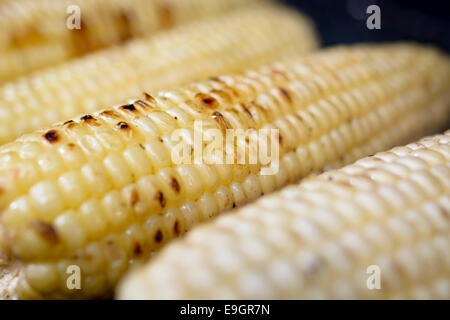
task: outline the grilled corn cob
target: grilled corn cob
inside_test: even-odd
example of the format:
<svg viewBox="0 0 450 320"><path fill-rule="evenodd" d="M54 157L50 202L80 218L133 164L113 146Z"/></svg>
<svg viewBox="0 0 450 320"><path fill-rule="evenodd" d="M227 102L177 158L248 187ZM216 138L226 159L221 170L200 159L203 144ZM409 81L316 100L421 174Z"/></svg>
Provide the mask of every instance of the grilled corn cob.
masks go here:
<svg viewBox="0 0 450 320"><path fill-rule="evenodd" d="M450 299L450 236L449 223L450 201L450 130L445 134L426 138L416 143L392 149L358 161L352 165L308 179L299 185L289 187L276 194L268 196L236 212L195 230L184 239L166 249L147 266L139 269L126 278L118 295L125 299L312 299L360 299L367 298ZM370 278L379 267L380 283Z"/></svg>
<svg viewBox="0 0 450 320"><path fill-rule="evenodd" d="M205 221L221 212L241 205L312 173L338 166L440 128L449 116L449 64L447 58L433 49L412 45L400 45L339 47L298 59L233 76L221 76L199 83L135 100L129 104L98 112L20 138L14 142L0 147L0 235L0 247L9 274L17 274L17 285L4 294L26 298L49 297L98 297L110 292L130 264L148 257L170 239L181 235L198 222ZM271 128L278 129L276 144L279 148L279 169L273 175L262 175L263 163L226 164L177 162L173 161L174 133L183 128L187 143L195 139L195 121L203 121L203 128L221 130ZM67 269L73 265L78 266L82 273L80 290L72 290L67 287ZM204 142L206 150L214 142Z"/></svg>
<svg viewBox="0 0 450 320"><path fill-rule="evenodd" d="M165 29L190 21L221 14L233 8L242 7L256 0L113 0L14 0L0 5L0 52L2 56L0 63L0 82L6 81L34 70L55 64L111 45L118 44L135 37L153 34L158 30ZM74 6L78 6L80 15L79 24L80 29L69 29L67 22L76 22L72 16L77 11L71 11Z"/></svg>
<svg viewBox="0 0 450 320"><path fill-rule="evenodd" d="M124 47L114 48L25 77L0 87L0 144L11 141L19 136L85 112L92 112L105 106L117 104L124 100L139 96L144 89L149 92L158 91L167 87L207 78L212 75L233 72L278 60L293 57L316 48L317 44L314 29L306 17L282 7L274 6L259 6L237 11L213 20L207 20L161 33L146 40L137 40Z"/></svg>

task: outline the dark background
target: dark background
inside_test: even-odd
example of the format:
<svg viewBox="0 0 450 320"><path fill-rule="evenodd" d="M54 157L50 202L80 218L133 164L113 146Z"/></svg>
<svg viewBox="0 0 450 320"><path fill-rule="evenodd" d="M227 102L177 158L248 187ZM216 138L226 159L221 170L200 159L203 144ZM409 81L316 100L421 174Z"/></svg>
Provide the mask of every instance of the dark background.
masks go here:
<svg viewBox="0 0 450 320"><path fill-rule="evenodd" d="M396 0L284 0L284 2L301 10L313 18L322 38L322 44L326 46L341 43L350 43L366 41L372 42L402 40L411 40L435 44L450 53L450 0L445 1L425 0L420 1ZM381 30L369 30L366 26L366 21L369 16L366 12L367 7L373 4L379 5L381 13Z"/></svg>

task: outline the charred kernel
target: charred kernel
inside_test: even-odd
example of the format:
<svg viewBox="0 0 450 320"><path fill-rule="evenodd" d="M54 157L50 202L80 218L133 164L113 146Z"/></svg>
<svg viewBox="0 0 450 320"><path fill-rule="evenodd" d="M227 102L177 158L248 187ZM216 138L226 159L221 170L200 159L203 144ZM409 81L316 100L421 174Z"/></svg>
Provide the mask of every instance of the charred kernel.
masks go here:
<svg viewBox="0 0 450 320"><path fill-rule="evenodd" d="M216 111L212 113L211 117L220 125L221 129L225 132L226 130L231 128L230 126L224 117L220 112Z"/></svg>
<svg viewBox="0 0 450 320"><path fill-rule="evenodd" d="M141 244L137 243L136 243L133 248L133 252L135 256L137 256L141 255L143 251L142 248Z"/></svg>
<svg viewBox="0 0 450 320"><path fill-rule="evenodd" d="M31 223L31 227L43 238L48 242L54 244L58 243L59 240L57 232L53 226L47 223L40 220L36 220L32 222Z"/></svg>
<svg viewBox="0 0 450 320"><path fill-rule="evenodd" d="M170 181L171 186L173 190L177 193L179 193L181 188L180 187L180 186L176 178L172 177Z"/></svg>
<svg viewBox="0 0 450 320"><path fill-rule="evenodd" d="M132 189L130 193L130 202L133 207L139 200L139 195L137 191L135 190L137 189Z"/></svg>
<svg viewBox="0 0 450 320"><path fill-rule="evenodd" d="M97 119L90 115L86 115L82 117L79 119L86 123L90 125L98 126L100 125L97 121Z"/></svg>
<svg viewBox="0 0 450 320"><path fill-rule="evenodd" d="M244 102L243 104L242 102L241 106L243 109L250 117L251 118L253 119L253 115L252 114Z"/></svg>
<svg viewBox="0 0 450 320"><path fill-rule="evenodd" d="M129 129L129 125L125 122L119 122L116 126L118 129L125 130Z"/></svg>
<svg viewBox="0 0 450 320"><path fill-rule="evenodd" d="M44 137L48 142L53 143L57 142L59 138L58 134L56 130L50 130L44 134Z"/></svg>
<svg viewBox="0 0 450 320"><path fill-rule="evenodd" d="M120 109L132 112L136 111L136 109L134 105L132 104L127 104L129 105L124 105L120 107Z"/></svg>
<svg viewBox="0 0 450 320"><path fill-rule="evenodd" d="M106 117L117 119L121 118L120 117L115 111L111 110L106 110L102 112L101 111L100 115Z"/></svg>
<svg viewBox="0 0 450 320"><path fill-rule="evenodd" d="M138 100L134 102L145 109L150 108L150 106L145 102L141 100Z"/></svg>
<svg viewBox="0 0 450 320"><path fill-rule="evenodd" d="M160 26L162 29L166 29L171 28L174 24L175 23L171 7L166 3L165 4L161 3L159 6L159 16L161 17L160 22Z"/></svg>
<svg viewBox="0 0 450 320"><path fill-rule="evenodd" d="M145 146L143 144L139 144L139 147L144 150L145 150Z"/></svg>
<svg viewBox="0 0 450 320"><path fill-rule="evenodd" d="M281 134L278 134L278 138L279 144L282 144L283 142L283 138Z"/></svg>
<svg viewBox="0 0 450 320"><path fill-rule="evenodd" d="M64 122L63 125L67 125L74 122L73 120L71 120Z"/></svg>
<svg viewBox="0 0 450 320"><path fill-rule="evenodd" d="M67 146L68 147L71 149L75 148L77 146L73 143L68 143Z"/></svg>
<svg viewBox="0 0 450 320"><path fill-rule="evenodd" d="M90 115L85 115L79 119L83 121L87 121L93 119L94 119L94 117Z"/></svg>
<svg viewBox="0 0 450 320"><path fill-rule="evenodd" d="M291 99L290 95L287 90L283 88L279 88L279 90L282 96L288 100L289 101L291 101Z"/></svg>
<svg viewBox="0 0 450 320"><path fill-rule="evenodd" d="M144 96L146 101L151 103L154 104L156 103L156 100L149 94L145 92L144 91Z"/></svg>
<svg viewBox="0 0 450 320"><path fill-rule="evenodd" d="M204 105L212 108L217 106L218 104L215 98L212 97L208 95L201 93L197 93L199 94L196 94L195 98Z"/></svg>
<svg viewBox="0 0 450 320"><path fill-rule="evenodd" d="M121 42L125 42L130 39L131 39L133 35L132 24L133 13L130 11L121 10L117 18L117 23L121 26L120 39Z"/></svg>
<svg viewBox="0 0 450 320"><path fill-rule="evenodd" d="M210 77L209 80L211 81L223 83L223 81L218 77Z"/></svg>
<svg viewBox="0 0 450 320"><path fill-rule="evenodd" d="M166 205L166 200L163 193L160 191L158 191L156 195L156 199L160 204L160 205L163 209Z"/></svg>
<svg viewBox="0 0 450 320"><path fill-rule="evenodd" d="M163 239L163 235L161 230L157 230L154 237L154 241L157 243L161 243Z"/></svg>
<svg viewBox="0 0 450 320"><path fill-rule="evenodd" d="M71 130L78 125L76 122L71 122L67 124L65 130L66 132L70 133Z"/></svg>
<svg viewBox="0 0 450 320"><path fill-rule="evenodd" d="M179 223L180 222L176 221L175 222L173 226L173 228L174 234L178 236L180 234Z"/></svg>

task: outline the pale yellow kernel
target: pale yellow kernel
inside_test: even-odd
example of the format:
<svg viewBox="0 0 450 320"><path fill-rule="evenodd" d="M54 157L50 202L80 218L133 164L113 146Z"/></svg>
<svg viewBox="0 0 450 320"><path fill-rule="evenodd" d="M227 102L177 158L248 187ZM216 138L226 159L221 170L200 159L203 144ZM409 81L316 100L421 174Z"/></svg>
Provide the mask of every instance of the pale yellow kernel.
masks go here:
<svg viewBox="0 0 450 320"><path fill-rule="evenodd" d="M189 230L195 225L201 221L201 213L197 203L192 201L189 201L184 203L181 207L181 212L185 220L185 230L187 231Z"/></svg>
<svg viewBox="0 0 450 320"><path fill-rule="evenodd" d="M216 191L214 195L218 204L219 208L219 212L222 212L229 209L233 208L233 196L231 191L228 187L222 186L220 186Z"/></svg>
<svg viewBox="0 0 450 320"><path fill-rule="evenodd" d="M151 140L143 144L144 147L147 154L150 159L151 163L156 170L162 168L167 167L171 165L171 156L170 152L163 143L155 139L156 140Z"/></svg>
<svg viewBox="0 0 450 320"><path fill-rule="evenodd" d="M80 148L84 151L85 154L88 159L101 159L104 155L106 151L105 150L105 149L99 141L94 137L90 135L86 132L79 132L78 144Z"/></svg>
<svg viewBox="0 0 450 320"><path fill-rule="evenodd" d="M284 164L284 162L280 162L278 170L275 174L275 178L277 189L279 189L286 185L288 182L290 178L289 173L286 168Z"/></svg>
<svg viewBox="0 0 450 320"><path fill-rule="evenodd" d="M32 288L41 292L46 293L50 292L54 290L58 287L59 276L58 271L55 265L50 263L48 264L30 264L26 266L25 271L25 276L29 284Z"/></svg>
<svg viewBox="0 0 450 320"><path fill-rule="evenodd" d="M30 196L36 209L39 216L46 221L50 221L60 213L64 209L65 205L58 186L54 181L43 181L33 186L30 190Z"/></svg>
<svg viewBox="0 0 450 320"><path fill-rule="evenodd" d="M198 205L201 213L201 221L206 221L217 215L218 211L219 213L219 208L216 200L214 196L210 193L205 193L197 202Z"/></svg>
<svg viewBox="0 0 450 320"><path fill-rule="evenodd" d="M253 273L248 272L244 272L239 275L238 279L235 280L238 286L238 289L242 298L247 299L269 299L275 292L273 287L269 283L268 279L263 276L263 274Z"/></svg>
<svg viewBox="0 0 450 320"><path fill-rule="evenodd" d="M126 225L126 223L131 217L131 213L130 206L123 199L119 191L113 190L104 196L102 200L101 199L102 206L104 210L105 215L109 223L115 228L120 228Z"/></svg>
<svg viewBox="0 0 450 320"><path fill-rule="evenodd" d="M429 171L425 170L423 170L417 171L419 170L412 172L411 177L410 175L411 180L417 183L421 188L423 190L431 196L439 194L442 192L442 187L438 179L432 175Z"/></svg>
<svg viewBox="0 0 450 320"><path fill-rule="evenodd" d="M31 205L29 198L26 196L22 196L11 203L7 209L3 212L2 217L2 221L6 227L12 228L16 229L25 226L29 223L36 218L35 212Z"/></svg>
<svg viewBox="0 0 450 320"><path fill-rule="evenodd" d="M271 193L272 192L276 189L276 181L274 176L272 175L259 175L258 177L261 188L262 193L267 194Z"/></svg>
<svg viewBox="0 0 450 320"><path fill-rule="evenodd" d="M226 185L230 183L232 179L233 175L232 167L230 165L224 164L216 164L214 167L218 174L220 180L222 185L223 184Z"/></svg>
<svg viewBox="0 0 450 320"><path fill-rule="evenodd" d="M67 211L57 217L54 222L54 227L57 232L58 236L63 242L67 249L71 251L76 249L82 246L86 239L86 233L83 226L79 220L75 211Z"/></svg>
<svg viewBox="0 0 450 320"><path fill-rule="evenodd" d="M158 128L154 122L148 117L144 116L146 117L136 117L133 122L133 123L147 138L148 139L154 139L158 137L160 133Z"/></svg>
<svg viewBox="0 0 450 320"><path fill-rule="evenodd" d="M91 199L86 202L82 204L79 210L79 219L87 233L90 238L97 238L102 236L106 230L108 225L107 217L104 216L103 209L100 203L97 199Z"/></svg>
<svg viewBox="0 0 450 320"><path fill-rule="evenodd" d="M390 212L389 208L384 200L380 196L369 191L360 191L355 194L354 199L355 203L359 205L372 219L380 219Z"/></svg>
<svg viewBox="0 0 450 320"><path fill-rule="evenodd" d="M64 174L58 178L58 183L63 195L66 202L70 207L75 208L79 206L86 199L88 195L88 188L84 184L83 178L81 174L77 171L71 171Z"/></svg>
<svg viewBox="0 0 450 320"><path fill-rule="evenodd" d="M111 188L111 182L106 170L102 164L98 162L90 162L82 167L81 172L84 179L85 180L85 184L89 189L92 195L100 196L106 192Z"/></svg>
<svg viewBox="0 0 450 320"><path fill-rule="evenodd" d="M297 147L296 152L297 162L301 168L301 177L304 177L308 175L312 170L313 166L313 162L312 157L308 149L309 148L301 147Z"/></svg>
<svg viewBox="0 0 450 320"><path fill-rule="evenodd" d="M143 146L134 146L130 147L123 152L123 155L125 160L136 177L140 177L145 175L151 173L153 169L147 155L143 149Z"/></svg>
<svg viewBox="0 0 450 320"><path fill-rule="evenodd" d="M242 184L246 197L249 200L253 200L259 197L260 196L262 191L260 186L258 177L255 175L251 174Z"/></svg>
<svg viewBox="0 0 450 320"><path fill-rule="evenodd" d="M388 252L393 248L394 242L391 236L387 231L382 224L378 223L374 223L366 226L362 232L365 238L368 239L371 244L381 252Z"/></svg>
<svg viewBox="0 0 450 320"><path fill-rule="evenodd" d="M53 240L56 238L52 238L51 241L41 234L36 231L34 227L30 224L23 230L15 236L14 241L13 253L22 259L33 259L46 257L51 255L53 249L55 245Z"/></svg>
<svg viewBox="0 0 450 320"><path fill-rule="evenodd" d="M203 164L199 164L195 166L202 180L204 186L204 190L211 191L215 190L217 187L219 183L219 177L217 171L215 170L215 166Z"/></svg>
<svg viewBox="0 0 450 320"><path fill-rule="evenodd" d="M325 159L324 154L319 141L313 141L308 145L308 149L311 155L312 159L312 167L314 171L318 172L322 169L325 162Z"/></svg>
<svg viewBox="0 0 450 320"><path fill-rule="evenodd" d="M101 127L95 131L95 136L98 142L103 145L103 147L111 153L114 152L119 152L124 149L123 148L124 144L118 133L111 128L105 127Z"/></svg>
<svg viewBox="0 0 450 320"><path fill-rule="evenodd" d="M130 169L124 159L119 155L114 154L106 157L103 161L105 168L108 172L111 179L116 188L120 188L132 182L134 178Z"/></svg>
<svg viewBox="0 0 450 320"><path fill-rule="evenodd" d="M196 199L200 195L203 190L203 181L198 172L196 166L192 165L181 165L177 167L177 171L183 181L183 183L186 187L185 192L186 190L186 196L190 199Z"/></svg>
<svg viewBox="0 0 450 320"><path fill-rule="evenodd" d="M148 114L148 117L156 124L159 129L161 133L171 132L177 128L177 123L172 116L171 117L168 113L161 111L156 111Z"/></svg>
<svg viewBox="0 0 450 320"><path fill-rule="evenodd" d="M61 157L65 162L68 168L73 168L71 169L78 168L83 162L84 164L85 159L84 155L81 149L76 145L72 143L70 144L66 144L58 148L58 151Z"/></svg>
<svg viewBox="0 0 450 320"><path fill-rule="evenodd" d="M171 108L166 110L166 112L172 116L175 119L176 116L176 121L180 124L185 126L191 123L192 121L192 117L186 112L182 109L178 107L173 107Z"/></svg>
<svg viewBox="0 0 450 320"><path fill-rule="evenodd" d="M241 206L246 203L248 202L245 192L241 184L236 182L233 182L229 187L232 193L233 197L233 208Z"/></svg>
<svg viewBox="0 0 450 320"><path fill-rule="evenodd" d="M436 230L440 230L443 232L447 231L450 224L448 218L448 212L445 212L444 208L438 204L433 202L423 203L421 210L426 218Z"/></svg>
<svg viewBox="0 0 450 320"><path fill-rule="evenodd" d="M40 168L43 174L47 177L55 175L64 170L64 164L62 160L57 153L56 153L52 151L46 151L48 152L41 153L38 158L37 160Z"/></svg>
<svg viewBox="0 0 450 320"><path fill-rule="evenodd" d="M112 283L116 283L119 279L128 266L128 258L124 248L125 244L122 237L118 235L112 234L114 235L109 235L102 241L104 254L109 267L106 273L108 280Z"/></svg>

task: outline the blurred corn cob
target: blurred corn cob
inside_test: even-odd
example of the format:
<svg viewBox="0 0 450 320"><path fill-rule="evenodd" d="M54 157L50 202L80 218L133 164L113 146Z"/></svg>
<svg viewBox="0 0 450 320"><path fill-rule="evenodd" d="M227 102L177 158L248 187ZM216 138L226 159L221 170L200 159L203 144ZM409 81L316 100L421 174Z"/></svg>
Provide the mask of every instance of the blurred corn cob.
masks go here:
<svg viewBox="0 0 450 320"><path fill-rule="evenodd" d="M182 24L186 22L212 16L218 16L233 8L242 7L257 0L103 0L15 0L0 4L0 53L2 57L0 61L0 83L28 73L34 70L48 66L109 46L122 43L130 38L153 34L159 30ZM81 15L80 28L71 30L66 26L66 21L71 19L72 12L67 12L67 8L74 5L79 7Z"/></svg>
<svg viewBox="0 0 450 320"><path fill-rule="evenodd" d="M7 269L18 275L3 285L9 288L4 295L26 297L98 297L110 292L123 273L137 260L144 260L170 239L181 235L198 222L205 221L221 212L241 205L313 173L345 164L377 151L386 149L442 127L449 114L449 94L450 78L448 58L433 49L413 45L397 45L340 47L323 51L295 61L263 68L240 75L219 77L200 83L134 101L130 104L99 112L25 136L0 148L0 235L0 246ZM194 120L202 120L204 128L220 130L274 128L280 130L276 142L279 147L279 169L274 175L261 175L262 164L179 164L172 161L174 142L171 135L184 127L187 141L194 139ZM69 265L78 265L82 271L82 290L69 290L66 285L66 270ZM205 151L212 144L205 142Z"/></svg>
<svg viewBox="0 0 450 320"><path fill-rule="evenodd" d="M149 92L157 91L196 80L205 79L212 75L228 73L295 56L314 49L318 46L314 30L307 18L285 8L276 6L257 6L238 11L216 18L180 27L170 31L161 33L147 40L137 40L124 47L111 49L28 76L0 87L0 144L10 141L21 135L75 116L83 112L91 112L103 107L120 103L124 100L139 96L144 89Z"/></svg>
<svg viewBox="0 0 450 320"><path fill-rule="evenodd" d="M450 299L450 236L449 223L450 201L450 130L444 135L439 135L358 161L353 165L306 180L298 186L291 186L276 194L268 196L236 212L195 230L184 239L166 249L148 265L132 273L123 283L118 296L124 299L318 299L362 299L367 298ZM381 289L368 290L377 282L367 281L374 271L365 272L371 265L380 267Z"/></svg>

